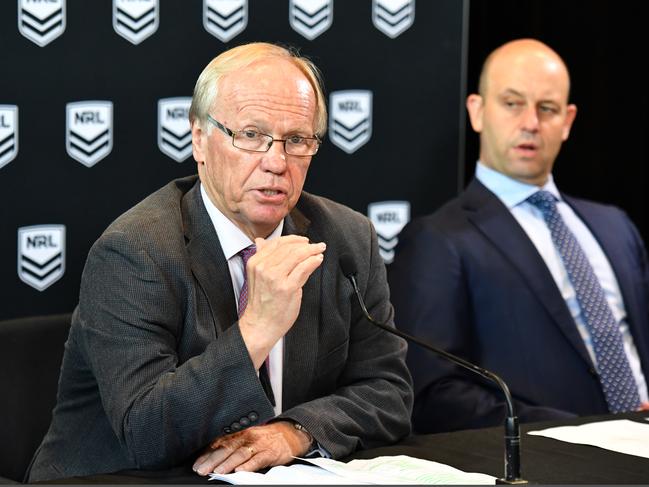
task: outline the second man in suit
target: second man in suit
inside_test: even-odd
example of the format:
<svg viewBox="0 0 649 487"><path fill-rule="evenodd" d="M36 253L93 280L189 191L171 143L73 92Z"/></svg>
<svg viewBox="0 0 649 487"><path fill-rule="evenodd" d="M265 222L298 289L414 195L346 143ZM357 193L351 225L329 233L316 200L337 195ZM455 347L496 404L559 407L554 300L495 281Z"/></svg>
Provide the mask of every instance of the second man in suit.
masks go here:
<svg viewBox="0 0 649 487"><path fill-rule="evenodd" d="M620 209L570 197L557 190L551 171L561 146L568 137L577 109L568 101L570 86L568 71L562 59L549 47L531 38L509 42L494 51L483 64L478 93L468 96L467 107L473 129L480 134L480 155L474 179L460 196L427 217L414 220L400 235L395 259L389 269L396 326L501 375L510 387L521 421L549 420L589 414L629 411L647 407L647 375L649 371L649 273L645 249L635 227ZM502 391L412 345L407 358L415 382L414 429L422 433L502 424L505 412Z"/></svg>

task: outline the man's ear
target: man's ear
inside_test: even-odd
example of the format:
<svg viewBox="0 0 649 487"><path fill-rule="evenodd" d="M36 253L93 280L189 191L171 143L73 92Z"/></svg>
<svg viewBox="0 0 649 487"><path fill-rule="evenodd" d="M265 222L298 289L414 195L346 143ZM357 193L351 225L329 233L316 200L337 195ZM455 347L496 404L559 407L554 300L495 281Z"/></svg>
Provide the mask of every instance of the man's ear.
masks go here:
<svg viewBox="0 0 649 487"><path fill-rule="evenodd" d="M192 150L194 158L198 164L204 164L205 162L207 133L202 129L200 124L196 119L192 124L191 130L192 132Z"/></svg>
<svg viewBox="0 0 649 487"><path fill-rule="evenodd" d="M568 138L570 133L571 127L573 123L577 113L577 107L573 104L568 104L566 110L566 117L564 122L564 126L562 136L562 141L566 141Z"/></svg>
<svg viewBox="0 0 649 487"><path fill-rule="evenodd" d="M466 102L466 106L469 116L472 127L475 132L480 133L483 127L482 117L483 111L483 98L478 94L470 94L467 98Z"/></svg>

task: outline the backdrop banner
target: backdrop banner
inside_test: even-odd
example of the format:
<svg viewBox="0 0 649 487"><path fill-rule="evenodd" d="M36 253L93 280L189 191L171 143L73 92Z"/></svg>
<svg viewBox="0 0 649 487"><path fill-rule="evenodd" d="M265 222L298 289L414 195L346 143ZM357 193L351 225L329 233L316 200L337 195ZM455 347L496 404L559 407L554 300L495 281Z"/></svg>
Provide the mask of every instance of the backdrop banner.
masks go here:
<svg viewBox="0 0 649 487"><path fill-rule="evenodd" d="M195 81L206 64L224 50L250 41L269 41L296 48L322 69L330 115L325 141L311 165L304 189L340 202L370 216L379 234L382 256L389 265L401 229L410 218L428 213L456 194L463 184L464 110L467 0L92 0L19 0L0 2L0 208L0 284L4 296L0 319L71 311L77 302L81 274L90 246L117 216L174 178L196 173L187 114Z"/></svg>

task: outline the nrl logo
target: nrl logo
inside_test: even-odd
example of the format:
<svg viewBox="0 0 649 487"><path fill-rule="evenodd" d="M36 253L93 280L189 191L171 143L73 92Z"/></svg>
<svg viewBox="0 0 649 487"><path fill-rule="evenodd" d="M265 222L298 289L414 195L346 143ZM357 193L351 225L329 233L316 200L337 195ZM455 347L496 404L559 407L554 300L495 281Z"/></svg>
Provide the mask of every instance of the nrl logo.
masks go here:
<svg viewBox="0 0 649 487"><path fill-rule="evenodd" d="M373 223L377 233L380 254L383 258L387 265L393 261L395 253L395 248L398 242L398 235L406 224L410 219L410 203L407 201L385 201L381 202L371 203L368 207L368 216Z"/></svg>
<svg viewBox="0 0 649 487"><path fill-rule="evenodd" d="M41 47L43 47L58 37L64 32L66 21L66 0L18 0L18 23L19 31L22 35Z"/></svg>
<svg viewBox="0 0 649 487"><path fill-rule="evenodd" d="M309 40L312 40L331 27L333 20L333 0L289 0L289 23L292 28Z"/></svg>
<svg viewBox="0 0 649 487"><path fill-rule="evenodd" d="M113 27L115 32L133 44L137 45L157 31L159 20L159 7L158 0L113 0Z"/></svg>
<svg viewBox="0 0 649 487"><path fill-rule="evenodd" d="M66 104L66 150L71 157L88 167L92 167L111 152L112 148L113 103L109 101L83 101Z"/></svg>
<svg viewBox="0 0 649 487"><path fill-rule="evenodd" d="M167 98L158 100L158 145L160 150L165 154L173 159L177 162L182 162L190 156L192 152L191 128L189 122L189 110L191 102L191 97L179 97L175 98Z"/></svg>
<svg viewBox="0 0 649 487"><path fill-rule="evenodd" d="M18 275L21 280L38 291L43 291L62 277L65 271L65 225L37 225L35 226L22 227L18 229Z"/></svg>
<svg viewBox="0 0 649 487"><path fill-rule="evenodd" d="M223 42L227 42L240 33L246 28L248 19L248 0L204 0L203 7L203 24L206 31L218 38Z"/></svg>
<svg viewBox="0 0 649 487"><path fill-rule="evenodd" d="M372 92L367 90L344 90L330 93L330 111L329 136L331 141L337 146L350 154L369 141L372 131Z"/></svg>
<svg viewBox="0 0 649 487"><path fill-rule="evenodd" d="M15 105L0 105L0 168L12 161L17 156L18 150L18 107Z"/></svg>
<svg viewBox="0 0 649 487"><path fill-rule="evenodd" d="M372 22L376 28L391 38L395 38L413 25L415 17L415 0L372 0Z"/></svg>

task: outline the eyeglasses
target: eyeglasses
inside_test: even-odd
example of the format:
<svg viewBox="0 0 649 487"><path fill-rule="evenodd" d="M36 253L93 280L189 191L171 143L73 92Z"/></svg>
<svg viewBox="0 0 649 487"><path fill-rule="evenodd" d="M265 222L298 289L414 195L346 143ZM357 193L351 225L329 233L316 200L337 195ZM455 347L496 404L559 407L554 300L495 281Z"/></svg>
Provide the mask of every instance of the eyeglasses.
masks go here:
<svg viewBox="0 0 649 487"><path fill-rule="evenodd" d="M283 142L284 146L284 151L289 155L305 157L315 155L319 148L321 141L317 136L311 137L306 137L297 135L293 135L286 139L275 139L270 135L261 133L250 129L235 131L229 129L208 114L207 120L227 135L231 137L233 146L243 150L257 152L267 152L275 141Z"/></svg>

